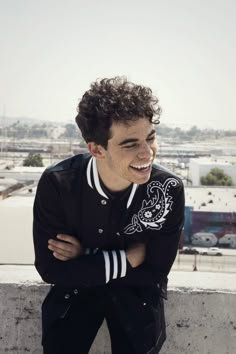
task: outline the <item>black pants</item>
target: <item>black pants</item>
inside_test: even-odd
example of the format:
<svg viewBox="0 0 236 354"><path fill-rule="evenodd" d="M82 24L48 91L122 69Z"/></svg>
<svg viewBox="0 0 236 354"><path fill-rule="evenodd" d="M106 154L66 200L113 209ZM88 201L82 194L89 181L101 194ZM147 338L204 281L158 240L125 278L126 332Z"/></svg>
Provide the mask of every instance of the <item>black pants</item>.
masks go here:
<svg viewBox="0 0 236 354"><path fill-rule="evenodd" d="M69 310L64 318L58 318L49 329L45 336L43 344L44 350L44 354L88 354L97 333L105 317L110 335L111 340L112 354L134 354L133 348L131 346L122 327L114 315L109 299L96 291L95 293L85 294L78 294Z"/></svg>

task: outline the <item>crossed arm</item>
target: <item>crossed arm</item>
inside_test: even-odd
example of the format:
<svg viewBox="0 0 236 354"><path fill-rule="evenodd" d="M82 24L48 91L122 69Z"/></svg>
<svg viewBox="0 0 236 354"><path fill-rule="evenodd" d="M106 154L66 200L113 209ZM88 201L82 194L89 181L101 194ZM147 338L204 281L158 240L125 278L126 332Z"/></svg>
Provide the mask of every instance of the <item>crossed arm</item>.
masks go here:
<svg viewBox="0 0 236 354"><path fill-rule="evenodd" d="M84 254L84 250L81 243L78 239L73 236L65 234L57 234L57 240L53 239L49 239L48 244L48 249L53 252L53 256L57 259L63 261L67 261L78 257ZM129 248L126 252L126 256L131 266L135 268L143 263L145 259L146 251L145 245L140 243L141 244L136 244Z"/></svg>
<svg viewBox="0 0 236 354"><path fill-rule="evenodd" d="M67 198L63 203L58 190L56 177L46 173L42 177L39 183L34 205L34 220L33 229L35 253L35 266L44 281L48 283L69 286L76 284L83 286L89 286L105 284L109 282L115 282L119 284L140 286L154 284L167 277L171 267L175 258L183 221L184 207L184 197L182 187L179 190L174 199L175 203L162 231L158 233L153 232L146 244L135 244L125 250L100 251L94 254L91 252L87 255L87 251L76 237L72 236L75 229L75 227L68 228L68 221L65 215L65 203L68 203ZM117 273L116 268L117 262L121 266ZM125 256L127 260L125 264Z"/></svg>

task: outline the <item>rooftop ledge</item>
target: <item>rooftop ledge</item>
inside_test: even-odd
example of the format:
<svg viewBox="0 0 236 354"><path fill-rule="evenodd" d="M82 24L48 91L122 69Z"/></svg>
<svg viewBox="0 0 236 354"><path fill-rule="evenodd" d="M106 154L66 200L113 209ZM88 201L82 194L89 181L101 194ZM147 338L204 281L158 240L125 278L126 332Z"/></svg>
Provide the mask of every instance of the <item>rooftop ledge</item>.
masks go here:
<svg viewBox="0 0 236 354"><path fill-rule="evenodd" d="M234 354L236 349L236 273L221 273L172 271L169 276L169 292L166 307L167 339L160 353L161 354ZM0 265L0 316L1 320L0 333L0 353L23 354L29 353L34 354L42 354L41 339L41 304L48 290L48 285L43 282L33 266ZM108 331L105 324L103 324L89 354L111 354Z"/></svg>
<svg viewBox="0 0 236 354"><path fill-rule="evenodd" d="M172 270L169 275L168 289L170 290L183 289L192 291L199 290L204 290L225 292L236 293L236 273L205 272L195 271L184 271ZM0 265L0 284L18 284L31 285L36 284L40 285L45 284L41 279L34 266L32 265Z"/></svg>

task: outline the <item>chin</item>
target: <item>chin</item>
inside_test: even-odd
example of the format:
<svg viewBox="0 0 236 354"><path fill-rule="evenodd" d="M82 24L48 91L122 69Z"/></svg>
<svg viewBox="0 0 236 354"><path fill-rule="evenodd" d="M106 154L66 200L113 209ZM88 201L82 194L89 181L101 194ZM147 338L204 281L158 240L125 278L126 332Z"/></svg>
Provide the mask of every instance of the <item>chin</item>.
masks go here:
<svg viewBox="0 0 236 354"><path fill-rule="evenodd" d="M133 183L140 184L138 185L144 184L148 182L150 178L150 174L149 176L145 178L141 178L134 181Z"/></svg>

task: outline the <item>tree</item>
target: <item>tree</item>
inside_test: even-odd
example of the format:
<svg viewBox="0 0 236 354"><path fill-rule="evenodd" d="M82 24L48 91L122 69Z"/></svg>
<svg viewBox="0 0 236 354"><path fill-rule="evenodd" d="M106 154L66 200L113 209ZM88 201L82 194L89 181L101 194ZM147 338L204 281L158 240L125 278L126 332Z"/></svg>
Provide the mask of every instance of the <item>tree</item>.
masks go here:
<svg viewBox="0 0 236 354"><path fill-rule="evenodd" d="M30 152L28 155L28 156L23 162L23 166L42 167L43 167L43 165L42 158L40 154Z"/></svg>
<svg viewBox="0 0 236 354"><path fill-rule="evenodd" d="M80 147L82 148L86 148L87 147L87 143L83 140L81 140L79 144Z"/></svg>
<svg viewBox="0 0 236 354"><path fill-rule="evenodd" d="M228 186L232 186L233 184L232 178L226 174L225 174L223 169L215 168L213 168L206 176L202 176L200 180L202 185L209 185Z"/></svg>
<svg viewBox="0 0 236 354"><path fill-rule="evenodd" d="M60 136L64 138L69 138L78 139L79 137L79 131L75 124L66 124L65 126L65 130L63 134Z"/></svg>

